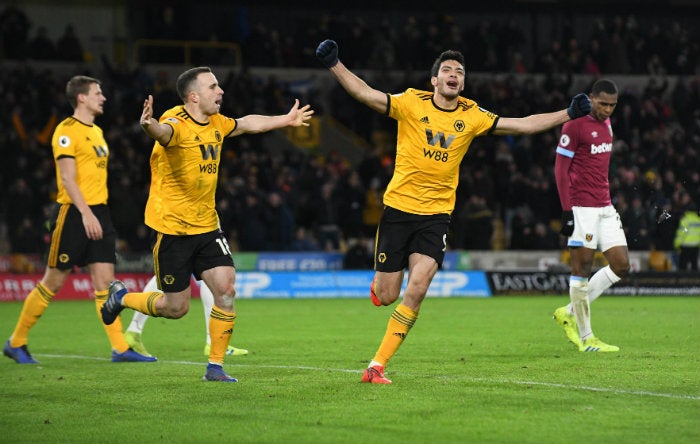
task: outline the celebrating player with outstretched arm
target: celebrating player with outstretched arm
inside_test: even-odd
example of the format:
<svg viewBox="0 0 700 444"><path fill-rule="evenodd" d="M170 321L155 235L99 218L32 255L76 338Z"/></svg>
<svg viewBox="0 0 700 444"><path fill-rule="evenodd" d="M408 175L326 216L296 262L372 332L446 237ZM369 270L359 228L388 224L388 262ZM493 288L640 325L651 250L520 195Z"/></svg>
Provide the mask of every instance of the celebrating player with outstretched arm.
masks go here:
<svg viewBox="0 0 700 444"><path fill-rule="evenodd" d="M385 365L397 351L415 322L431 281L444 259L447 232L456 197L460 164L475 137L490 134L500 135L537 133L585 115L590 111L590 101L585 94L575 95L568 109L520 118L505 118L481 108L474 101L460 96L464 88L466 69L462 52L451 50L445 51L437 57L430 72L433 91L423 91L411 88L400 94L388 94L374 89L350 71L338 58L338 46L334 40L325 40L318 45L316 55L348 93L358 101L398 122L397 149L395 169L384 196L385 208L377 231L374 256L376 273L370 288L370 298L376 306L393 304L400 296L405 267L409 270L408 281L402 301L392 313L383 340L363 375L362 382L385 384L392 383L384 374Z"/></svg>
<svg viewBox="0 0 700 444"><path fill-rule="evenodd" d="M191 275L205 282L214 295L214 305L210 314L209 328L212 340L207 368L203 377L204 381L238 382L223 370L224 357L234 329L235 269L227 241L219 226L219 221L215 206L215 197L223 138L250 133L258 133L291 126L306 126L313 113L308 104L300 108L298 99L287 114L274 116L250 115L235 119L219 114L224 92L209 67L196 67L183 72L176 81L176 89L183 103L168 110L157 120L153 118L153 99L150 95L145 101L140 122L145 133L155 140L151 157L151 184L145 212L145 223L157 233L153 251L154 268L160 292L129 292L121 281L113 281L109 289L109 297L102 309L102 319L109 325L124 308L128 307L155 317L180 318L189 311Z"/></svg>

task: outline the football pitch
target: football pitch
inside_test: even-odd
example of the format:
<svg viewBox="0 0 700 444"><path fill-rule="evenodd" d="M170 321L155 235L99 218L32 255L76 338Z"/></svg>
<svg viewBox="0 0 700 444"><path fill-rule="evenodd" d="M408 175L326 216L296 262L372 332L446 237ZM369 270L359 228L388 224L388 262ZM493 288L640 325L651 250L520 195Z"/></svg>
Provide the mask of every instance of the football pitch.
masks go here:
<svg viewBox="0 0 700 444"><path fill-rule="evenodd" d="M0 443L66 442L145 443L475 443L700 443L700 297L603 297L592 304L593 329L602 340L621 347L619 354L578 353L550 315L569 300L565 297L428 298L423 305L418 321L385 372L394 383L387 386L359 383L362 371L377 349L393 307L376 308L366 299L315 299L237 300L238 317L231 345L249 349L249 356L227 357L226 370L241 381L237 384L201 383L206 361L203 351L205 332L200 300L194 299L189 314L181 320L150 319L144 332L144 344L159 360L155 363L110 363L109 345L96 316L93 301L55 301L30 333L30 350L41 365L19 365L3 356L0 361ZM21 308L21 303L0 303L0 340L4 343L11 333ZM123 315L125 327L132 316L128 309Z"/></svg>

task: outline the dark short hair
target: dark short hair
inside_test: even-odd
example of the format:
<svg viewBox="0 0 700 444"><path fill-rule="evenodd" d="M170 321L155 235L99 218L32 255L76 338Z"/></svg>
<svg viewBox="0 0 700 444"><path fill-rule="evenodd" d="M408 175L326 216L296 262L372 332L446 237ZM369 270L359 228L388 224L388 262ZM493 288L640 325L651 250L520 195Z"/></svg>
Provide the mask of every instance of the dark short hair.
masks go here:
<svg viewBox="0 0 700 444"><path fill-rule="evenodd" d="M204 73L211 72L211 68L202 66L203 67L198 67L192 68L186 71L179 75L176 81L176 89L178 96L185 102L187 96L192 89L194 83L196 79L199 74Z"/></svg>
<svg viewBox="0 0 700 444"><path fill-rule="evenodd" d="M431 69L431 77L436 77L438 74L441 65L444 61L449 60L454 60L460 63L466 70L464 58L463 54L459 51L453 50L446 50L439 55L436 59Z"/></svg>
<svg viewBox="0 0 700 444"><path fill-rule="evenodd" d="M65 92L66 98L73 109L77 108L77 98L79 94L88 94L90 89L90 85L94 83L100 85L101 83L99 80L91 77L80 75L72 77L67 83Z"/></svg>
<svg viewBox="0 0 700 444"><path fill-rule="evenodd" d="M606 79L601 79L596 81L593 85L591 89L591 93L594 97L602 93L610 94L611 95L618 94L618 89L616 85L613 81Z"/></svg>

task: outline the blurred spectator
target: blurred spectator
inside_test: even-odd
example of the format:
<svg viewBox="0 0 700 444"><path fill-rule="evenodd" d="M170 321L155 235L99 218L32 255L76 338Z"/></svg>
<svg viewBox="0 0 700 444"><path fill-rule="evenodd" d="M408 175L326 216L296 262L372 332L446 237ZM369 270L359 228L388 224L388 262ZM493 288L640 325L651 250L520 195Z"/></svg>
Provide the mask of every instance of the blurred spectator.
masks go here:
<svg viewBox="0 0 700 444"><path fill-rule="evenodd" d="M54 43L49 39L46 27L40 25L37 29L35 37L29 42L28 47L27 54L30 58L38 60L55 60L57 57L56 49Z"/></svg>
<svg viewBox="0 0 700 444"><path fill-rule="evenodd" d="M537 222L533 225L527 226L524 231L523 249L532 250L556 250L561 247L559 234L550 228L550 226L542 222Z"/></svg>
<svg viewBox="0 0 700 444"><path fill-rule="evenodd" d="M265 213L266 239L266 246L265 250L272 251L285 251L289 249L295 237L296 228L292 210L283 200L281 195L277 192L273 191L267 195L267 205Z"/></svg>
<svg viewBox="0 0 700 444"><path fill-rule="evenodd" d="M339 202L339 207L338 209L341 229L345 237L357 237L363 235L363 212L365 204L366 192L361 182L358 171L351 171L341 185L338 196Z"/></svg>
<svg viewBox="0 0 700 444"><path fill-rule="evenodd" d="M31 189L27 181L24 177L18 177L12 185L7 191L6 217L7 229L10 239L11 246L16 252L15 238L19 232L26 230L26 220L35 221L35 227L40 228L42 221L39 212L39 203L35 197L36 195L35 191Z"/></svg>
<svg viewBox="0 0 700 444"><path fill-rule="evenodd" d="M698 271L698 254L700 247L700 216L698 213L698 205L694 203L690 203L687 208L682 217L679 224L674 242L674 247L679 250L679 270L684 271Z"/></svg>
<svg viewBox="0 0 700 444"><path fill-rule="evenodd" d="M676 233L676 229L678 222L678 217L674 217L671 212L673 211L670 199L663 198L654 209L655 223L653 223L652 236L652 242L654 250L667 251L672 251L674 248L674 241Z"/></svg>
<svg viewBox="0 0 700 444"><path fill-rule="evenodd" d="M380 179L375 177L370 183L370 185L365 194L365 202L363 210L363 223L365 236L371 236L375 233L381 218L383 207L383 197L384 187L380 187Z"/></svg>
<svg viewBox="0 0 700 444"><path fill-rule="evenodd" d="M530 248L530 241L532 234L532 227L534 219L531 209L524 205L522 205L514 209L510 225L509 249L516 250L525 250Z"/></svg>
<svg viewBox="0 0 700 444"><path fill-rule="evenodd" d="M67 24L64 29L64 33L58 38L56 46L58 57L62 60L79 62L84 60L84 55L82 45L75 32L75 27L71 24Z"/></svg>
<svg viewBox="0 0 700 444"><path fill-rule="evenodd" d="M20 222L19 226L14 229L10 234L12 253L33 254L41 254L43 251L45 246L42 232L37 230L37 224L29 217L24 217Z"/></svg>
<svg viewBox="0 0 700 444"><path fill-rule="evenodd" d="M374 251L373 247L368 239L362 238L353 238L348 240L348 248L344 255L343 264L343 268L348 270L363 269L372 269L374 265L373 251Z"/></svg>
<svg viewBox="0 0 700 444"><path fill-rule="evenodd" d="M318 243L311 233L310 234L304 226L297 227L294 240L292 241L289 249L292 251L316 251L321 250Z"/></svg>
<svg viewBox="0 0 700 444"><path fill-rule="evenodd" d="M336 251L340 249L341 238L339 212L339 201L335 191L335 186L330 181L321 185L320 193L314 201L316 207L314 217L318 239L323 250L328 251Z"/></svg>
<svg viewBox="0 0 700 444"><path fill-rule="evenodd" d="M0 50L1 48L0 58L17 59L23 60L26 56L27 42L31 25L30 21L25 12L13 4L8 4L0 13Z"/></svg>
<svg viewBox="0 0 700 444"><path fill-rule="evenodd" d="M267 247L267 240L266 242L267 230L264 206L260 201L260 194L253 192L248 192L245 196L243 211L244 217L241 217L238 224L238 244L241 251L264 251Z"/></svg>
<svg viewBox="0 0 700 444"><path fill-rule="evenodd" d="M627 240L629 250L649 250L651 247L651 237L650 233L651 217L647 210L644 206L640 195L634 195L628 208L620 213L621 220Z"/></svg>
<svg viewBox="0 0 700 444"><path fill-rule="evenodd" d="M492 211L488 207L484 198L478 194L472 194L460 213L453 220L459 221L452 227L454 244L450 246L459 249L482 250L492 250L493 222L494 216Z"/></svg>

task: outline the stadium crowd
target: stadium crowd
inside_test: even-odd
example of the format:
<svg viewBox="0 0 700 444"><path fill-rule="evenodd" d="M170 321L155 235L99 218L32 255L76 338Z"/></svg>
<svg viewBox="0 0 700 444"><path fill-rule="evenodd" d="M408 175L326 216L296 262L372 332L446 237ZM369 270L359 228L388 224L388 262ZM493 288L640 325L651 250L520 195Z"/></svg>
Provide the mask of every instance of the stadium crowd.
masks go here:
<svg viewBox="0 0 700 444"><path fill-rule="evenodd" d="M272 29L258 22L251 25L241 40L246 66L318 67L312 49L329 34L343 41L343 59L350 67L373 70L373 82L394 93L427 84L427 74L412 71L426 66L445 48L459 48L466 54L468 71L507 73L511 75L470 77L463 95L506 116L522 116L565 107L573 88L572 74L587 74L591 82L602 74L648 75L643 88L623 87L612 123L616 138L611 169L611 187L614 204L622 218L631 250L671 250L680 214L693 202L700 203L700 78L698 74L698 42L684 26L642 26L634 16L596 21L588 42L568 36L553 41L546 51L525 48L527 31L510 22L498 23L486 19L467 28L450 16L438 16L425 23L413 16L403 17L400 27L388 20L370 31L362 17L342 18L323 16L296 22L295 29ZM365 139L370 147L355 166L335 151L323 156L306 150L261 150L261 136L245 136L227 141L221 163L217 207L232 248L241 251L346 250L350 239L371 239L381 212L381 195L393 169L392 122L363 108L337 87L327 90L310 89L300 101L311 104L319 114L329 114ZM554 249L562 247L556 224L561 213L553 173L557 129L530 137L485 137L477 139L463 162L449 245L451 249ZM52 130L70 111L62 94L67 78L49 68L36 69L28 52L17 52L4 34L4 58L31 62L0 65L0 90L6 105L0 109L0 148L3 152L0 209L12 253L41 253L46 241L42 226L50 211L55 188L55 174L50 145ZM118 247L122 253L141 253L149 251L149 234L142 220L150 180L149 157L152 144L138 125L138 117L144 97L151 92L164 109L178 102L173 80L164 75L151 75L139 66L128 70L103 57L99 68L78 68L102 80L107 102L104 116L98 119L110 148L110 204L120 239ZM234 116L252 113L285 113L296 94L284 80L256 77L245 69L216 72L226 95L221 113ZM0 16L2 33L7 31L7 9ZM388 69L407 72L405 76L384 75ZM329 97L330 109L323 109L319 96ZM369 249L372 244L362 241L359 246Z"/></svg>

